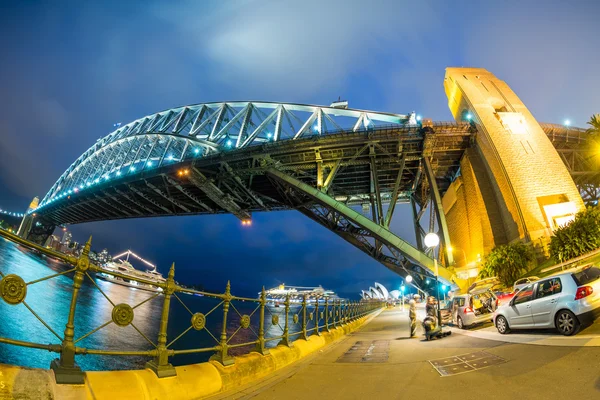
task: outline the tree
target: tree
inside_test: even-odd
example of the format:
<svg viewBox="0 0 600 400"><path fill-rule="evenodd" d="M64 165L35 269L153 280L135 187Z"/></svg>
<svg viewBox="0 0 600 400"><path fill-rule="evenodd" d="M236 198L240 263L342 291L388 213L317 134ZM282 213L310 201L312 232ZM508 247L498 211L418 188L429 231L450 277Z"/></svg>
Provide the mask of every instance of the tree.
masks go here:
<svg viewBox="0 0 600 400"><path fill-rule="evenodd" d="M512 244L496 246L486 258L483 268L478 276L481 278L497 276L501 283L507 286L512 286L517 279L528 269L529 265L534 259L531 249L522 242L517 242Z"/></svg>
<svg viewBox="0 0 600 400"><path fill-rule="evenodd" d="M590 127L587 131L588 133L597 137L600 136L600 114L594 114L587 123Z"/></svg>
<svg viewBox="0 0 600 400"><path fill-rule="evenodd" d="M596 249L600 248L600 208L596 207L590 207L585 210L577 214L572 222L555 230L554 234L551 238L550 247L550 255L558 262L562 262L582 255Z"/></svg>

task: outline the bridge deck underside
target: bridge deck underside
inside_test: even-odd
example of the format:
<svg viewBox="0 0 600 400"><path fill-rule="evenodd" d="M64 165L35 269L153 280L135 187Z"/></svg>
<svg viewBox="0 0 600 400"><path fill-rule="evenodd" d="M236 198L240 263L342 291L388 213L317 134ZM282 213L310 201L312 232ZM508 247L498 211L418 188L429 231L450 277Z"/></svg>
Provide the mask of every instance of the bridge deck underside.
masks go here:
<svg viewBox="0 0 600 400"><path fill-rule="evenodd" d="M399 192L398 201L408 201L411 194L418 199L422 199L422 182L419 178L423 156L431 155L438 186L443 194L456 175L462 155L470 143L472 135L469 125L445 124L423 129L415 127L393 128L368 132L344 133L331 136L281 142L246 148L152 170L118 180L98 184L92 188L56 202L44 209L41 216L48 223L56 225L115 219L157 216L223 213L233 213L240 217L239 210L247 212L289 209L292 205L265 174L265 169L270 165L313 187L317 187L348 206L368 204L378 187L382 203L389 202L395 189ZM396 188L399 172L401 177Z"/></svg>

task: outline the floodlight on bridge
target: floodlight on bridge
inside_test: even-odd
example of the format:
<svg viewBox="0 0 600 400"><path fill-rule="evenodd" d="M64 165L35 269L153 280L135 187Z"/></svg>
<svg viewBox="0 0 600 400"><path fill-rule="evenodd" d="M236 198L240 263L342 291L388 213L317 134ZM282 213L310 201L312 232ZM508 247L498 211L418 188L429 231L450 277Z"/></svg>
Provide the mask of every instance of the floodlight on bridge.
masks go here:
<svg viewBox="0 0 600 400"><path fill-rule="evenodd" d="M432 232L429 232L424 238L424 243L426 247L430 248L434 248L438 246L440 242L440 238L439 237L436 233Z"/></svg>
<svg viewBox="0 0 600 400"><path fill-rule="evenodd" d="M407 275L405 279L407 283L411 283L413 280L412 276L411 275Z"/></svg>

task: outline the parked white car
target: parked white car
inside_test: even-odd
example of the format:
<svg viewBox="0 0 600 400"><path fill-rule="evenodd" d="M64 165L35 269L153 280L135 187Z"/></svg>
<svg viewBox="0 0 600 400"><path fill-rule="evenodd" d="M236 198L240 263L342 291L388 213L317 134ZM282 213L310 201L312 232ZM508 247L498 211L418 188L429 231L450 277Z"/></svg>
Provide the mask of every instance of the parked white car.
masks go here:
<svg viewBox="0 0 600 400"><path fill-rule="evenodd" d="M515 293L519 290L523 288L531 283L538 281L540 278L539 278L535 276L531 276L531 277L522 278L518 280L514 283L513 290Z"/></svg>
<svg viewBox="0 0 600 400"><path fill-rule="evenodd" d="M564 335L569 336L578 332L581 323L596 317L600 311L600 268L593 266L590 266L562 272L527 285L518 292L509 303L504 304L497 308L494 314L494 323L499 333L504 334L517 329L540 329L555 328Z"/></svg>

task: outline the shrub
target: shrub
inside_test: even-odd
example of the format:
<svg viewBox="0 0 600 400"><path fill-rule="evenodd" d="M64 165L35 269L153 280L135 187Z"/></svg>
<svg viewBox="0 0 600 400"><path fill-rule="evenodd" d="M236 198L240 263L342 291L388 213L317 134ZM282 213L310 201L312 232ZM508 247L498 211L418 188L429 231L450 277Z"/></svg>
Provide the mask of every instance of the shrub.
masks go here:
<svg viewBox="0 0 600 400"><path fill-rule="evenodd" d="M582 255L596 249L600 248L600 208L596 207L590 207L576 215L575 219L567 225L560 227L556 230L551 238L550 247L550 255L558 262L562 262Z"/></svg>
<svg viewBox="0 0 600 400"><path fill-rule="evenodd" d="M521 242L512 243L512 244L496 246L486 258L483 268L478 277L483 278L497 276L501 283L507 286L512 286L515 281L528 269L529 264L533 261L534 257L530 248Z"/></svg>

